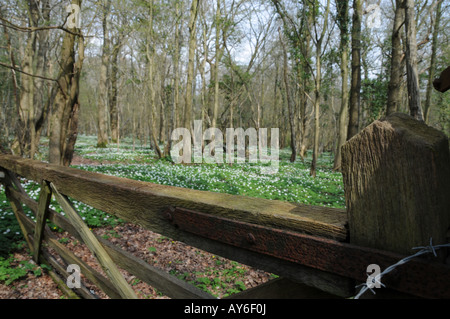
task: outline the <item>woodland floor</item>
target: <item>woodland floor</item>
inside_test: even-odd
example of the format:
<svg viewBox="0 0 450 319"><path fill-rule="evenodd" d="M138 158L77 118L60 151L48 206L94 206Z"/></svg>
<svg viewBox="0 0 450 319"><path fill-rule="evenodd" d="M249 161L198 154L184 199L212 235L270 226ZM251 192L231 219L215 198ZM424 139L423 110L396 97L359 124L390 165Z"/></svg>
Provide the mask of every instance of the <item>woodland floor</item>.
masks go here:
<svg viewBox="0 0 450 319"><path fill-rule="evenodd" d="M135 225L125 223L114 227L111 226L93 229L94 232L152 265L194 284L204 284L205 288L220 298L237 291L254 287L271 279L273 275L211 254L159 235ZM58 299L66 297L46 271L42 275L36 276L30 271L26 277L15 281L9 285L0 284L0 299ZM60 233L54 232L60 241L68 247L78 256L99 272L104 273L86 246L82 244L65 232ZM133 288L138 297L144 299L151 299L168 298L147 284L126 272L122 271L123 276ZM13 253L17 263L26 260L31 261L31 256L26 248ZM107 300L108 296L95 287L84 281L88 289L100 298ZM96 164L94 160L87 160L77 156L72 164Z"/></svg>
<svg viewBox="0 0 450 319"><path fill-rule="evenodd" d="M271 274L239 264L197 249L154 233L131 224L122 224L115 227L96 228L92 231L100 236L107 237L109 241L154 266L171 273L183 276L186 281L211 282L215 279L222 284L215 289L209 288L219 298L224 296L228 289L236 289L236 281L242 282L246 288L254 287L271 279ZM54 299L65 298L63 293L47 273L36 277L31 271L26 277L9 285L0 284L0 299ZM99 272L103 273L95 259L86 247L64 231L56 234L63 243L76 255ZM147 299L168 298L152 287L126 272L121 270L124 277L131 286L139 298ZM239 274L230 283L224 278L217 280L218 274L227 269L236 269ZM31 259L27 249L13 253L18 262ZM86 282L86 287L95 293L100 298L108 300L108 296L94 286Z"/></svg>

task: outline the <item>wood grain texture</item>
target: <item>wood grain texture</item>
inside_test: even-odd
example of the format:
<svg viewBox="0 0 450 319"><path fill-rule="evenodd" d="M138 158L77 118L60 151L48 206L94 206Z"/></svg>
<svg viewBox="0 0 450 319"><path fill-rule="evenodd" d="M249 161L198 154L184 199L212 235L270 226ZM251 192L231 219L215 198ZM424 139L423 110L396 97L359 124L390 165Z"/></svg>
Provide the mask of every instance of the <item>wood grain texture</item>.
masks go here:
<svg viewBox="0 0 450 319"><path fill-rule="evenodd" d="M349 221L350 241L354 244L382 249L408 255L414 254L413 247L427 245L432 237L434 245L447 243L446 232L450 225L450 160L448 139L443 133L420 122L405 114L395 113L385 119L372 123L358 135L348 141L343 147L342 169Z"/></svg>
<svg viewBox="0 0 450 319"><path fill-rule="evenodd" d="M44 163L7 155L0 155L0 166L15 172L19 175L36 181L45 180L54 184L62 194L83 202L96 208L166 236L177 236L181 235L168 230L166 223L161 215L170 206L176 206L256 224L295 231L343 241L347 240L347 218L345 210L324 207L312 206L233 195L187 189L178 187L161 185L138 181Z"/></svg>

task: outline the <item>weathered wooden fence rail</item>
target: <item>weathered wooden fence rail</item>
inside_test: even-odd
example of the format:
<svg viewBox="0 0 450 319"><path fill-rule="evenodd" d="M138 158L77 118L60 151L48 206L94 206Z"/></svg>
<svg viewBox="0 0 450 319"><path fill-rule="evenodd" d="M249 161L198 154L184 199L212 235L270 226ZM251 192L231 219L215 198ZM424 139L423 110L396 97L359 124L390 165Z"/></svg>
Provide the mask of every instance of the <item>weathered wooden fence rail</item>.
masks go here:
<svg viewBox="0 0 450 319"><path fill-rule="evenodd" d="M49 263L63 276L68 276L65 266L60 264L47 248L51 247L66 263L79 265L83 274L112 298L136 298L133 292L118 271L117 267L123 268L172 298L213 298L209 294L150 265L103 239L92 234L69 201L76 200L160 234L206 251L279 275L284 279L263 285L266 290L275 292L274 287L298 282L336 296L349 297L356 295L355 285L367 281L367 267L371 264L377 264L383 269L402 259L404 254L352 243L349 237L348 217L346 210L311 206L166 186L100 174L67 167L63 167L8 155L0 155L0 181L5 187L6 193L35 259ZM450 267L443 262L419 258L399 268L391 275L383 279L383 283L393 291L418 297L437 298L450 298ZM44 222L48 219L85 243L98 259L108 278L98 273L66 249L56 240ZM41 183L41 192L38 202L29 197L23 189L17 176ZM67 218L49 208L50 197L54 195L66 214ZM28 218L22 210L22 203L28 206L36 215L36 223ZM247 298L261 295L257 288L241 293ZM93 296L83 288L77 290L85 299Z"/></svg>

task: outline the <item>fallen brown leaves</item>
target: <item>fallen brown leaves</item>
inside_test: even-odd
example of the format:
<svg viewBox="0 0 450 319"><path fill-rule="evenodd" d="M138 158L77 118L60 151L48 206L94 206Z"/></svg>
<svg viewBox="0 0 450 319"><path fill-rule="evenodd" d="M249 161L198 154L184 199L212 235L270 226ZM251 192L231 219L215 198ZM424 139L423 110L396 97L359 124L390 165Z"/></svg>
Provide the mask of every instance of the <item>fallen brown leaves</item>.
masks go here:
<svg viewBox="0 0 450 319"><path fill-rule="evenodd" d="M271 274L246 266L206 252L152 232L135 225L126 223L113 227L96 228L92 231L98 235L108 240L112 243L140 258L152 265L193 284L201 285L211 293L220 298L244 288L248 289L267 281L271 278ZM8 286L0 283L0 299L56 299L66 297L47 273L37 277L30 273L25 278L16 281ZM101 268L86 246L65 232L56 234L66 247L96 270L103 273ZM132 287L139 298L147 299L168 298L155 289L122 269L123 276ZM86 287L96 293L100 298L107 299L107 295L86 280ZM18 261L32 258L25 249L15 253L15 257Z"/></svg>

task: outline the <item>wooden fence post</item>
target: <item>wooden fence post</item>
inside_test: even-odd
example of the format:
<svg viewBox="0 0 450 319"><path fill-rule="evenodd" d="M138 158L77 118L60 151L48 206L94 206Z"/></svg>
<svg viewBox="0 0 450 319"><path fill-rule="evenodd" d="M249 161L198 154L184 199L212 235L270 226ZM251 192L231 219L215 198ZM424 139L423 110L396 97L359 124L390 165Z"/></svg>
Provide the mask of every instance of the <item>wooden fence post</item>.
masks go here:
<svg viewBox="0 0 450 319"><path fill-rule="evenodd" d="M359 245L381 249L407 255L411 255L416 252L412 247L427 246L431 237L435 245L448 243L448 232L450 224L450 159L448 138L441 132L405 114L397 113L374 122L342 146L342 168L348 217L350 242ZM441 261L445 260L447 252L444 250L439 257Z"/></svg>

